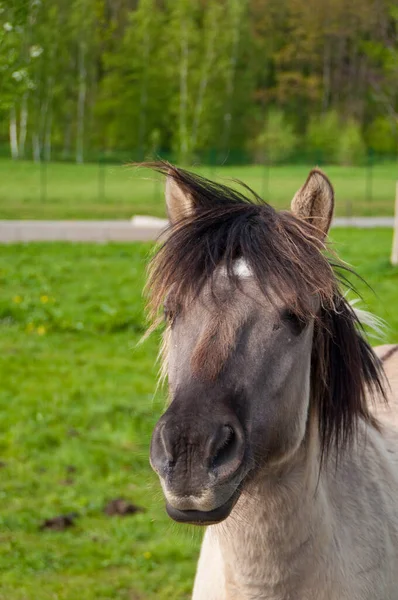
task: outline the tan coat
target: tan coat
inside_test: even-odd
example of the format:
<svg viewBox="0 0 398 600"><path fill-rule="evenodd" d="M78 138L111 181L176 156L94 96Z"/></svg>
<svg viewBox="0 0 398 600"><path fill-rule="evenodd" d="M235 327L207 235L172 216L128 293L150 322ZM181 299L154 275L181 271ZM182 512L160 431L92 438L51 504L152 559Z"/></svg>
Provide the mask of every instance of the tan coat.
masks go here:
<svg viewBox="0 0 398 600"><path fill-rule="evenodd" d="M350 452L344 454L337 469L331 461L325 463L318 481L318 452L316 426L309 427L309 442L287 472L279 472L277 478L271 473L264 473L264 477L243 494L229 518L222 523L208 528L205 534L193 594L193 600L398 600L398 350L391 346L379 346L375 351L384 361L385 370L391 386L388 407L378 403L374 410L383 427L381 433L367 425L361 426L357 442Z"/></svg>

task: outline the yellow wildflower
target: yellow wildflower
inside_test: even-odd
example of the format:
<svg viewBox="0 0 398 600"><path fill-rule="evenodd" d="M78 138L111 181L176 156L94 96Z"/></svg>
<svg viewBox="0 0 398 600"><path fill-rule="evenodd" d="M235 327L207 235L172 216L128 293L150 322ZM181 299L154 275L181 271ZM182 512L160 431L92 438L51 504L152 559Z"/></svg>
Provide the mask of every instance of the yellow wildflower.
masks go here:
<svg viewBox="0 0 398 600"><path fill-rule="evenodd" d="M143 555L146 560L148 560L152 557L152 553L148 551L145 551Z"/></svg>
<svg viewBox="0 0 398 600"><path fill-rule="evenodd" d="M40 301L44 304L48 303L49 299L50 298L46 295L41 295L40 297Z"/></svg>
<svg viewBox="0 0 398 600"><path fill-rule="evenodd" d="M46 332L46 328L42 325L40 325L37 329L37 334L41 336L45 334Z"/></svg>
<svg viewBox="0 0 398 600"><path fill-rule="evenodd" d="M14 303L19 304L22 302L22 297L19 295L18 295L14 297L13 300Z"/></svg>

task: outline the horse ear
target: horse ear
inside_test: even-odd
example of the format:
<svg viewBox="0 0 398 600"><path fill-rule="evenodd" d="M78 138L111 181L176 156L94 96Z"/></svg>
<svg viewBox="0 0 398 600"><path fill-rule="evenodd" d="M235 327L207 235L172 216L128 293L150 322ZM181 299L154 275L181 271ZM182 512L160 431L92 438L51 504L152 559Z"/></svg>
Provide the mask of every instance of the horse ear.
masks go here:
<svg viewBox="0 0 398 600"><path fill-rule="evenodd" d="M291 204L291 210L294 215L301 219L305 220L315 227L319 236L322 240L326 237L330 227L333 214L334 204L334 190L327 176L320 169L312 169L305 183L296 193Z"/></svg>
<svg viewBox="0 0 398 600"><path fill-rule="evenodd" d="M173 224L180 220L192 215L194 211L194 201L192 195L186 190L180 184L173 175L171 170L169 172L166 181L165 194L167 210L168 215L171 222Z"/></svg>

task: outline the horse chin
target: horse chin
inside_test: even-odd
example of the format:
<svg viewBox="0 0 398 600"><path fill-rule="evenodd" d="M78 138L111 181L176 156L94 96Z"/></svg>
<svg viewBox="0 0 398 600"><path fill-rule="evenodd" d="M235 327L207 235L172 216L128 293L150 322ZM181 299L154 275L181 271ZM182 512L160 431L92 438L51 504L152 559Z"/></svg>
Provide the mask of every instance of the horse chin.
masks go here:
<svg viewBox="0 0 398 600"><path fill-rule="evenodd" d="M201 526L207 526L219 523L226 519L230 514L240 495L240 491L236 490L232 496L222 505L210 511L190 510L180 510L175 508L168 502L166 502L166 509L169 516L176 522Z"/></svg>

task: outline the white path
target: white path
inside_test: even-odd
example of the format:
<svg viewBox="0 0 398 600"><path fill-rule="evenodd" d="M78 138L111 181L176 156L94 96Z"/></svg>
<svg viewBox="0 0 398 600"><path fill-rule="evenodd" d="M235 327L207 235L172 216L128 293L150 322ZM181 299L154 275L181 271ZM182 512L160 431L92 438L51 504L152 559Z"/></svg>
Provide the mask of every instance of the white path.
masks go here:
<svg viewBox="0 0 398 600"><path fill-rule="evenodd" d="M41 241L96 242L119 241L145 241L157 239L167 225L167 220L150 217L137 216L129 220L99 221L58 221L0 220L0 243L7 243ZM385 227L392 228L394 223L393 217L360 217L342 218L334 218L333 227L347 227L362 228Z"/></svg>

